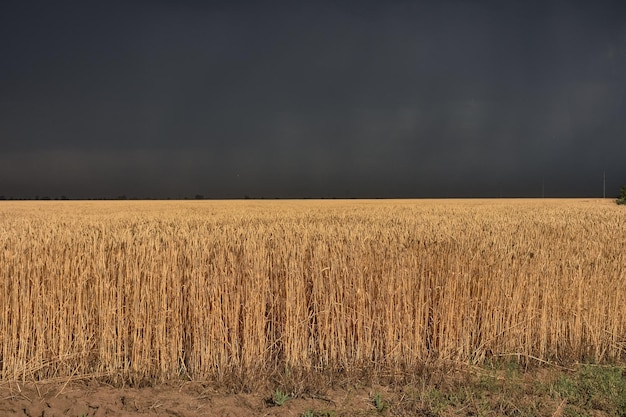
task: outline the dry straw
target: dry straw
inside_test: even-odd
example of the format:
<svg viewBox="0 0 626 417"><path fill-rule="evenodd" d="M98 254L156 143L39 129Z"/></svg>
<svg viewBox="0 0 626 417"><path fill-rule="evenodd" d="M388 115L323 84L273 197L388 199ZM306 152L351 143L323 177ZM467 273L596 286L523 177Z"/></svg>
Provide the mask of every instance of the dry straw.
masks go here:
<svg viewBox="0 0 626 417"><path fill-rule="evenodd" d="M517 200L405 201L161 202L3 202L0 206L0 379L5 380L39 380L86 375L107 375L116 382L158 381L173 378L213 379L236 373L264 375L279 369L396 372L421 366L425 362L461 361L479 364L496 355L555 363L623 360L626 337L626 211L608 202L572 200Z"/></svg>

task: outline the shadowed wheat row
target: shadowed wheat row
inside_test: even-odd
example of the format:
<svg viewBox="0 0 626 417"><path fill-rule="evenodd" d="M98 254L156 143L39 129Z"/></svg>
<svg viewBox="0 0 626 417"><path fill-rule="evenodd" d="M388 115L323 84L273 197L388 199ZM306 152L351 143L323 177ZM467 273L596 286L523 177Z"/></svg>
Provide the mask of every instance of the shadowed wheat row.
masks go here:
<svg viewBox="0 0 626 417"><path fill-rule="evenodd" d="M623 360L626 341L626 211L610 203L572 200L408 201L164 202L85 202L3 203L0 207L0 371L1 379L46 379L88 374L112 375L123 380L161 380L183 376L201 379L249 370L263 371L288 366L311 370L351 370L364 368L388 372L446 360L478 363L495 355L511 355L522 360L534 358L553 362Z"/></svg>

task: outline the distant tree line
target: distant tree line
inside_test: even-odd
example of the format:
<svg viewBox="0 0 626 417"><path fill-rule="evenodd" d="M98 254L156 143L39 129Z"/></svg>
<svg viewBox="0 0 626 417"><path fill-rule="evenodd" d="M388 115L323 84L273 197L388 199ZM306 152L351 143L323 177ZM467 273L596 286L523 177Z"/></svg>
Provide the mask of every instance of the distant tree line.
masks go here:
<svg viewBox="0 0 626 417"><path fill-rule="evenodd" d="M259 200L272 199L276 200L285 199L356 199L359 197L335 196L276 196L272 197L258 196L251 196L247 194L240 197L207 197L201 194L197 194L193 196L177 197L156 197L134 196L121 195L114 197L84 197L76 198L65 196L66 195L52 197L48 196L10 196L0 195L0 201L4 200L19 201L52 201L65 200L86 201L95 200L93 201L103 200L107 201L128 200L219 200L242 199L246 200L251 199ZM375 199L380 197L366 197Z"/></svg>
<svg viewBox="0 0 626 417"><path fill-rule="evenodd" d="M8 196L0 195L0 200L70 200L72 199L64 195L56 197L44 196L24 197L20 197Z"/></svg>
<svg viewBox="0 0 626 417"><path fill-rule="evenodd" d="M617 201L617 204L624 205L626 205L626 186L622 186L620 192L620 196Z"/></svg>
<svg viewBox="0 0 626 417"><path fill-rule="evenodd" d="M108 201L123 200L194 200L217 199L212 197L206 197L200 193L193 196L177 197L155 197L135 196L119 195L115 197L105 197L73 198L65 195L52 197L50 196L10 196L0 195L0 200L27 201L31 201L35 200L39 201L56 200L79 200L83 201L92 200L106 200ZM247 194L239 198L242 199L249 199L253 198L258 199L264 199L264 197L251 197Z"/></svg>
<svg viewBox="0 0 626 417"><path fill-rule="evenodd" d="M10 196L0 195L0 200L39 200L43 201L50 200L134 200L175 200L179 199L188 200L207 200L215 199L219 200L224 199L237 199L237 197L220 198L212 197L206 197L202 194L195 194L194 196L178 197L161 197L129 196L123 194L115 197L101 197L79 198L73 198L66 195L51 197L47 195L41 196L37 195L33 196ZM354 196L349 197L345 196L340 197L332 196L290 196L286 197L269 197L269 199L279 199L283 198L290 199L294 198L299 199L332 199L343 198L354 199ZM626 205L626 186L622 186L620 190L620 195L616 201L619 205ZM238 199L267 199L263 196L252 196L245 194Z"/></svg>

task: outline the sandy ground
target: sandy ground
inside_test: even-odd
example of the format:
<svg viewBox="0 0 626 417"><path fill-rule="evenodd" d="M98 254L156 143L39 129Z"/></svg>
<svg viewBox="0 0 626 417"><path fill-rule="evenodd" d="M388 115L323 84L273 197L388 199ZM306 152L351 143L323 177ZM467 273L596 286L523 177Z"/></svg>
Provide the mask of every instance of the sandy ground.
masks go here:
<svg viewBox="0 0 626 417"><path fill-rule="evenodd" d="M0 387L0 416L56 417L65 416L83 417L118 416L175 416L179 417L216 416L301 416L308 411L316 416L371 415L377 414L372 401L372 389L333 391L324 396L313 398L292 398L279 407L271 401L271 393L239 394L220 393L199 383L167 384L146 388L117 388L94 382L74 382L69 384L5 384Z"/></svg>

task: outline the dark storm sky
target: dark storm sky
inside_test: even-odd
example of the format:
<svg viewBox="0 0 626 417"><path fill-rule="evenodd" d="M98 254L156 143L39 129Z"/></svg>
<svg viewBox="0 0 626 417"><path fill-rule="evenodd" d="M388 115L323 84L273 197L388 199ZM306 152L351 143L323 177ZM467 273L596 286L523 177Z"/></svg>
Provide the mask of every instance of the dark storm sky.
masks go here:
<svg viewBox="0 0 626 417"><path fill-rule="evenodd" d="M499 197L541 196L543 183L546 196L602 196L603 171L607 178L607 194L615 196L626 181L626 3L618 1L498 1L262 2L143 1L3 2L0 8L0 195L17 197L65 195L76 198L127 196L173 198L202 194L208 197Z"/></svg>

